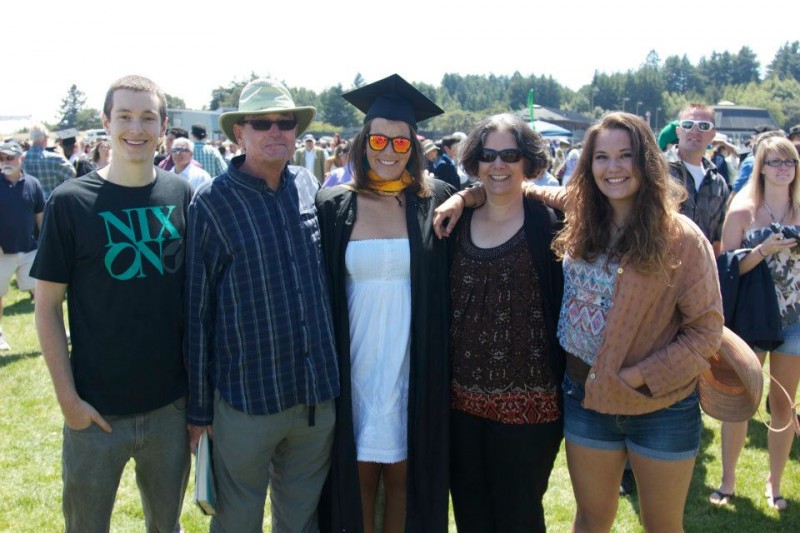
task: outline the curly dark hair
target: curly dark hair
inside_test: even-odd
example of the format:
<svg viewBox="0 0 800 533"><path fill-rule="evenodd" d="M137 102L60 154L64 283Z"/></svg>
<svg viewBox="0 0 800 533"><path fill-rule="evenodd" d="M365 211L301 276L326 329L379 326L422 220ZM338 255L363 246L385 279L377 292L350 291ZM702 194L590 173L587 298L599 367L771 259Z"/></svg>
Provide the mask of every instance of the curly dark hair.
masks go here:
<svg viewBox="0 0 800 533"><path fill-rule="evenodd" d="M614 112L605 115L599 124L593 125L587 132L582 153L567 187L566 216L565 226L553 242L553 249L559 257L569 256L593 263L601 254L608 254L609 260L626 261L642 273L667 273L678 265L670 257L670 242L678 229L676 218L680 204L686 197L686 189L669 175L668 166L648 125L639 117L630 113ZM629 133L633 155L633 173L640 179L640 186L635 198L631 216L617 241L612 244L611 222L612 208L607 198L597 186L592 170L592 162L598 136L602 131L617 129Z"/></svg>
<svg viewBox="0 0 800 533"><path fill-rule="evenodd" d="M353 170L353 183L358 190L369 190L369 178L367 174L370 169L367 157L368 143L368 138L371 131L371 126L374 119L367 121L353 139L350 151L350 160ZM420 197L427 197L431 194L430 187L424 177L423 171L426 167L421 144L417 138L415 129L409 124L410 138L412 144L410 158L405 168L414 181L407 188L409 192L415 193Z"/></svg>
<svg viewBox="0 0 800 533"><path fill-rule="evenodd" d="M518 148L523 152L523 171L526 178L536 178L541 171L549 166L550 154L547 143L541 135L531 129L526 122L519 117L508 113L490 116L478 122L466 138L459 146L459 156L465 172L471 176L477 176L479 163L478 158L488 134L497 131L509 131L514 137Z"/></svg>

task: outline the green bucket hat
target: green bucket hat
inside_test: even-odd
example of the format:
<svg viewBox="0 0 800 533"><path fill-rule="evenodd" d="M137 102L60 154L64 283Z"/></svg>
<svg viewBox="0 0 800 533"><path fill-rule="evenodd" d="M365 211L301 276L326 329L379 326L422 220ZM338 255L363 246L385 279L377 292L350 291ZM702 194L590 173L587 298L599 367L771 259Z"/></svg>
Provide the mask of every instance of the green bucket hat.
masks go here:
<svg viewBox="0 0 800 533"><path fill-rule="evenodd" d="M296 135L300 135L308 128L316 113L316 108L309 106L303 106L299 107L295 105L291 95L283 84L270 78L259 78L248 83L241 92L238 111L227 112L220 115L219 120L220 127L231 142L237 142L233 132L233 125L239 120L248 115L288 112L293 112L297 120L297 128Z"/></svg>

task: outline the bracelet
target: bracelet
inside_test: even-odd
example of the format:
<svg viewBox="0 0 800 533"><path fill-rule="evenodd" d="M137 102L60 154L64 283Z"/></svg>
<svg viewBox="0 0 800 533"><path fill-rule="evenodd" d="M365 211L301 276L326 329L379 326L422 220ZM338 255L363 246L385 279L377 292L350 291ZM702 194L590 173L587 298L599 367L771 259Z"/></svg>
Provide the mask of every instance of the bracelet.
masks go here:
<svg viewBox="0 0 800 533"><path fill-rule="evenodd" d="M766 259L767 257L762 251L760 245L755 248L755 249L763 259Z"/></svg>
<svg viewBox="0 0 800 533"><path fill-rule="evenodd" d="M461 198L464 204L465 209L467 207L467 203L466 198L464 194L461 194L465 191L459 191L455 193L455 196L457 196Z"/></svg>

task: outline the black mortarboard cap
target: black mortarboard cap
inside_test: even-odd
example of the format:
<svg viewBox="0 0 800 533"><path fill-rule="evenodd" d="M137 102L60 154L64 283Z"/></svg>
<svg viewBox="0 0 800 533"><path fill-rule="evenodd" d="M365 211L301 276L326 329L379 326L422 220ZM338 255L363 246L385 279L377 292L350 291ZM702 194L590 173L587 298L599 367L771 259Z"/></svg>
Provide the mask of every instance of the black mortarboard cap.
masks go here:
<svg viewBox="0 0 800 533"><path fill-rule="evenodd" d="M445 113L444 111L422 93L396 73L388 77L370 84L342 94L343 98L365 113L364 123L376 117L405 122L417 130L417 122Z"/></svg>

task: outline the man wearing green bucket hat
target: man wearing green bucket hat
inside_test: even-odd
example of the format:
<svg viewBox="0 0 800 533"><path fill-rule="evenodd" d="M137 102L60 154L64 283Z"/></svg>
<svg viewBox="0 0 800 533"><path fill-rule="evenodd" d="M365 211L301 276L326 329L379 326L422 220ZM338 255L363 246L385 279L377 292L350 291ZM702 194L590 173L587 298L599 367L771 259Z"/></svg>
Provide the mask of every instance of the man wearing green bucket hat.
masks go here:
<svg viewBox="0 0 800 533"><path fill-rule="evenodd" d="M219 124L229 140L242 147L244 154L232 159L226 172L199 188L190 206L187 242L187 357L190 380L189 405L190 445L193 449L206 428L213 440L213 461L217 486L217 514L211 521L211 531L261 531L267 486L271 489L272 531L316 531L316 506L329 469L334 417L333 399L339 395L339 382L332 330L327 280L321 257L320 234L314 201L319 182L307 169L287 164L294 155L296 137L306 129L316 113L313 107L296 106L288 90L280 82L264 78L251 81L242 91L238 111L221 114Z"/></svg>

